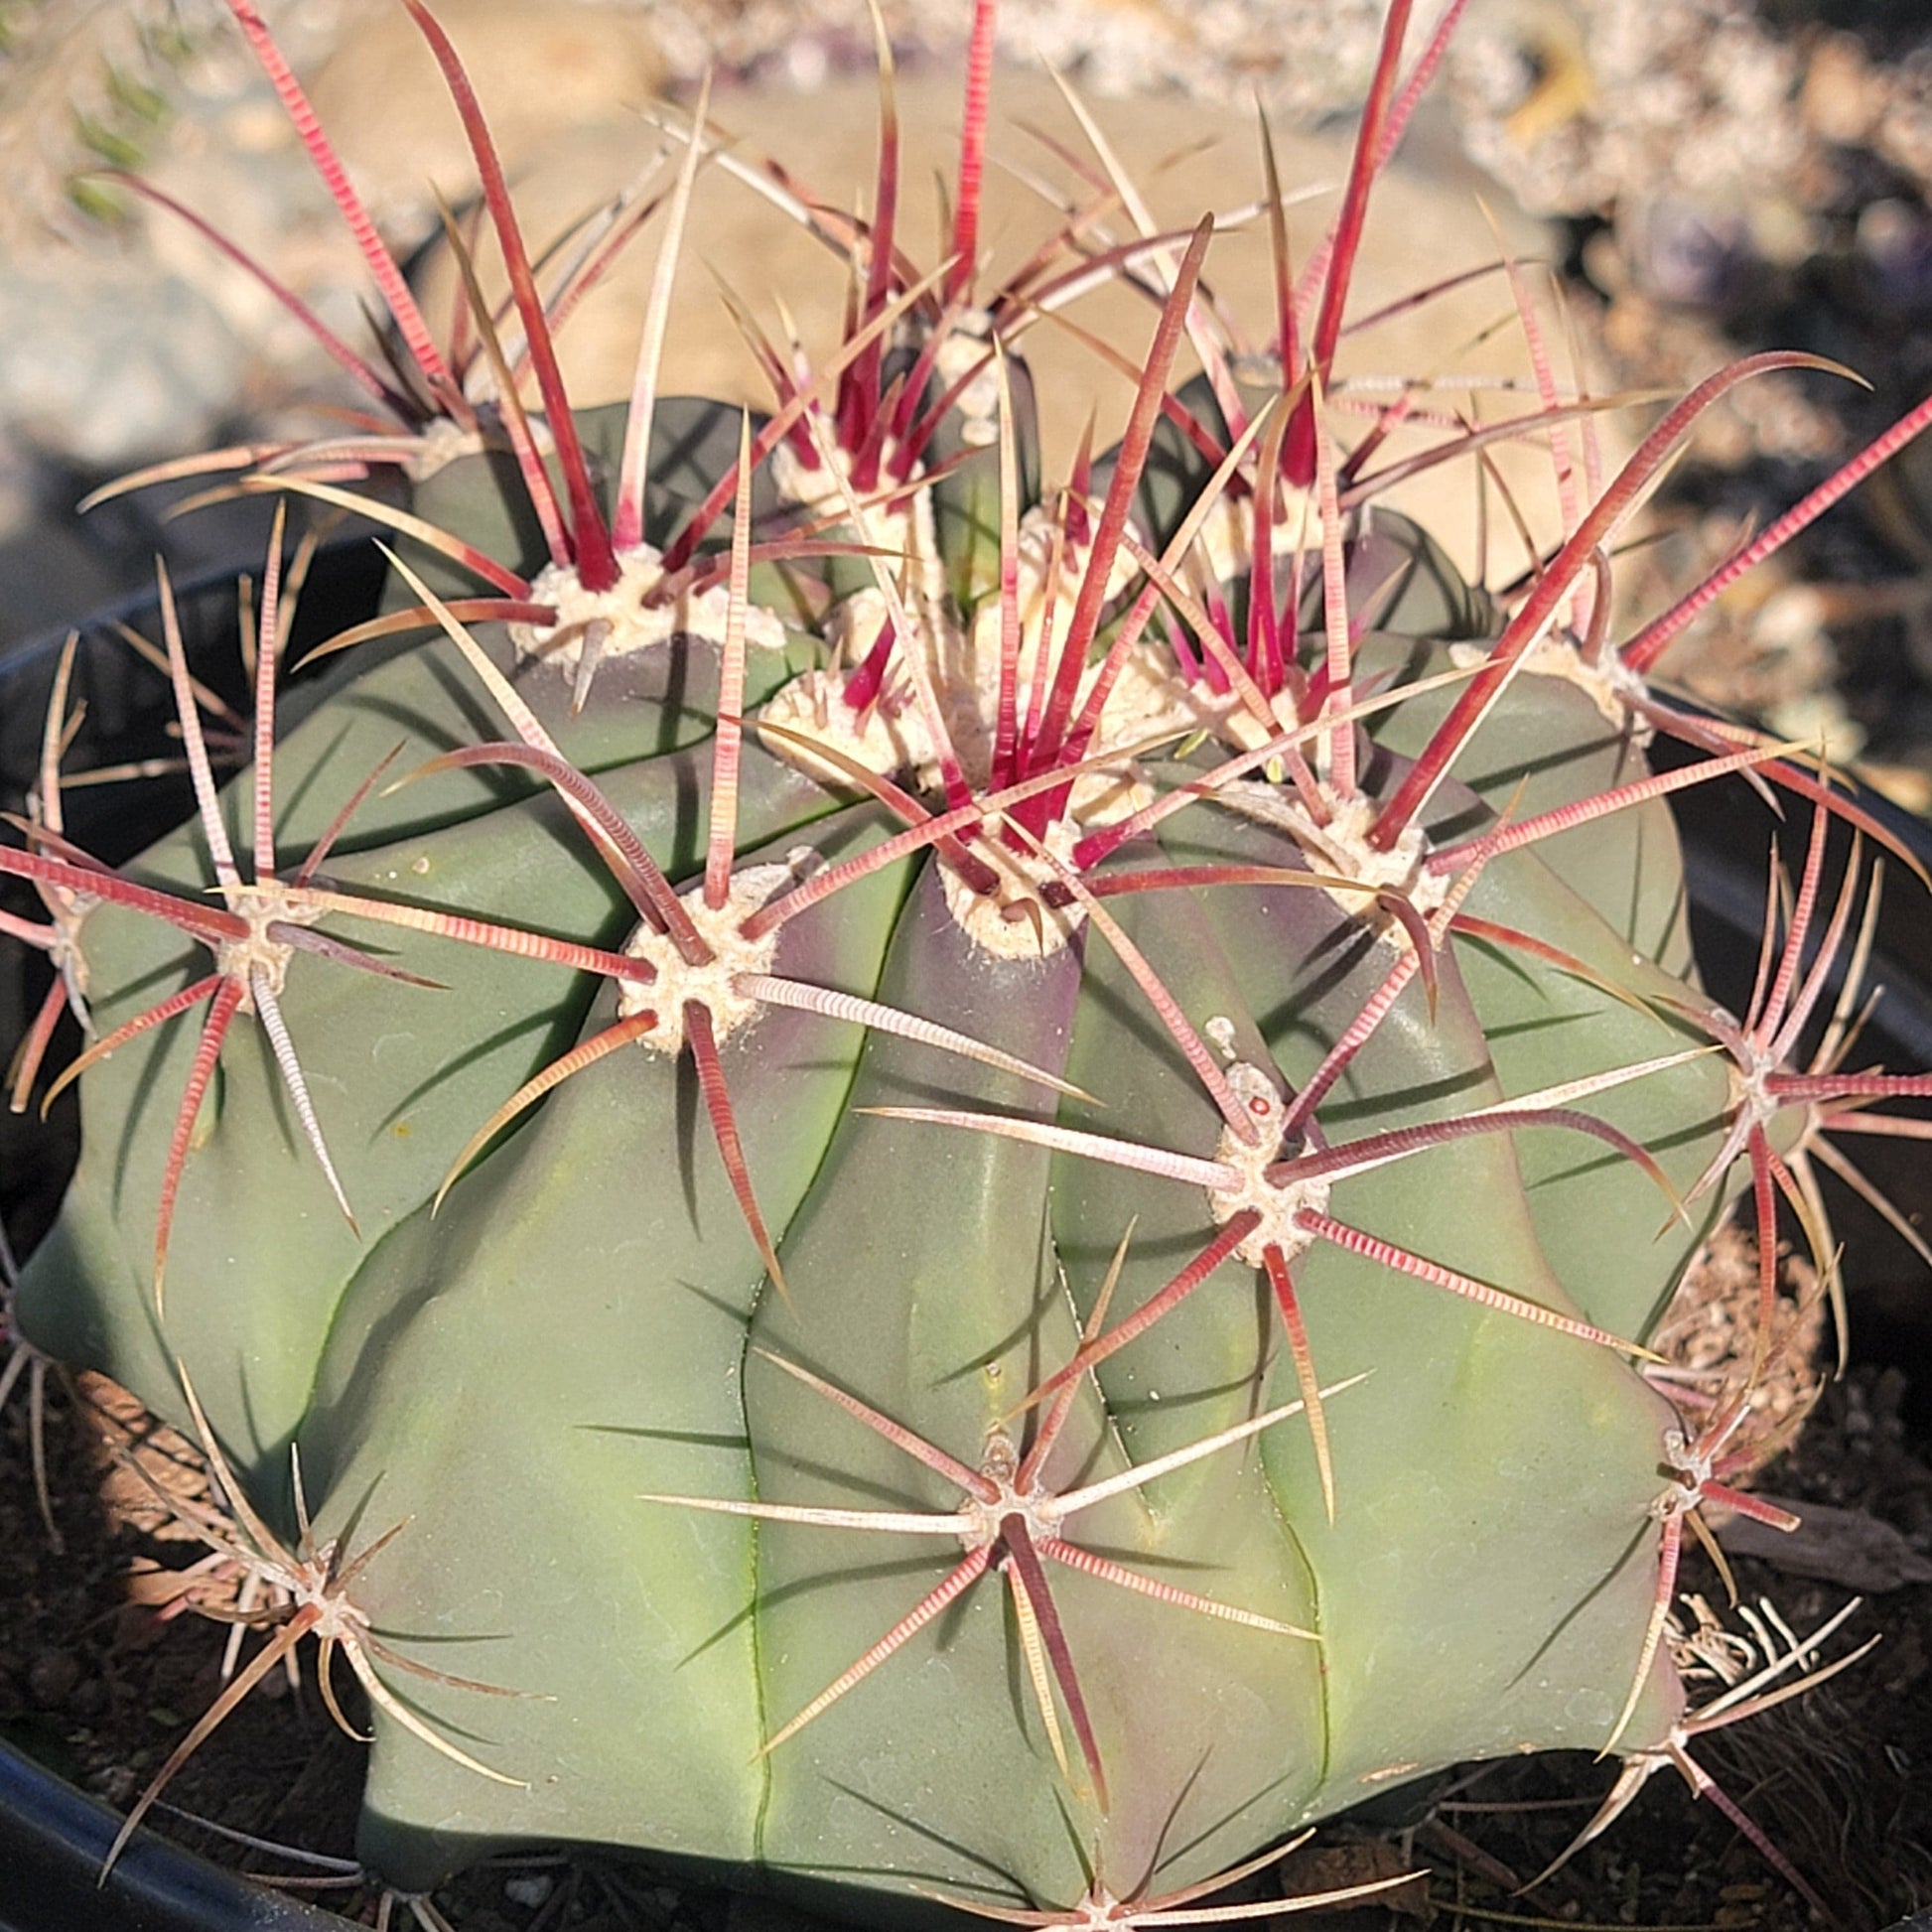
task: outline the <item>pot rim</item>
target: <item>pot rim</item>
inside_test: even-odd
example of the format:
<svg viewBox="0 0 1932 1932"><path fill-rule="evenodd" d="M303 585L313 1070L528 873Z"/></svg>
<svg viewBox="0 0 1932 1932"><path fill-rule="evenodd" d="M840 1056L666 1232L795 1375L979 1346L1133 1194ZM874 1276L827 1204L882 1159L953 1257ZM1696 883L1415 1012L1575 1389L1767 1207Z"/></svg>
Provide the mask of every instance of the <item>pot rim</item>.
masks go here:
<svg viewBox="0 0 1932 1932"><path fill-rule="evenodd" d="M137 1832L103 1884L100 1869L121 1822L106 1806L80 1793L51 1770L0 1741L0 1932L327 1932L344 1924L338 1916L246 1880L150 1832Z"/></svg>

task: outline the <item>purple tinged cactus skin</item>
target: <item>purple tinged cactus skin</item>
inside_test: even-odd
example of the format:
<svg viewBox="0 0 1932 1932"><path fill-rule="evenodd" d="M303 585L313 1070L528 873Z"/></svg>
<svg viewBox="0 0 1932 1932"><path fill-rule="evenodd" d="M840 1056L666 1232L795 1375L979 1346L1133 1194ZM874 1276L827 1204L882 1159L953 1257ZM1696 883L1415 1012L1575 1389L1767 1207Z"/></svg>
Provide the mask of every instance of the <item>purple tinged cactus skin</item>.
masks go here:
<svg viewBox="0 0 1932 1932"><path fill-rule="evenodd" d="M586 415L551 480L498 454L465 457L420 483L389 604L283 719L274 850L305 851L385 757L421 780L361 795L302 914L387 971L293 959L282 1004L357 1223L343 1223L253 1029L227 1037L182 1161L167 1132L195 1040L156 1027L86 1069L86 1149L61 1223L22 1280L17 1316L36 1347L107 1368L165 1414L207 1422L259 1508L294 1521L290 1445L318 1540L379 1547L350 1580L354 1612L401 1655L468 1680L397 1683L420 1725L376 1711L361 1856L406 1888L501 1846L575 1840L642 1846L898 1925L913 1891L1077 1917L1100 1872L1172 1894L1406 1776L1493 1753L1611 1746L1646 1764L1688 1732L1655 1603L1677 1547L1672 1405L1642 1374L1643 1345L1699 1237L1809 1120L1814 1091L1737 1138L1736 1042L1789 1054L1782 990L1746 1035L1697 990L1675 840L1636 732L1553 654L1525 664L1469 728L1460 693L1521 636L1413 524L1339 498L1334 456L1285 343L1283 394L1242 403L1196 291L1207 232L1131 251L1162 307L1123 445L1059 491L1035 482L1024 382L967 258L921 280L875 234L841 359L806 387L776 350L777 418L659 400L633 501L614 413ZM81 930L96 1026L111 1033L193 975L186 926L69 854L2 850L0 868L100 897ZM1270 541L1265 584L1244 557L1161 550L1215 487ZM611 647L607 575L690 565L689 600ZM187 897L207 875L206 825L163 840L126 878ZM1311 575L1282 572L1308 463L1322 509ZM165 1312L150 1292L155 1200L178 1182ZM1393 139L1396 26L1364 148ZM1183 334L1209 368L1162 409ZM878 220L888 230L897 166L887 117ZM640 505L642 547L611 542Z"/></svg>

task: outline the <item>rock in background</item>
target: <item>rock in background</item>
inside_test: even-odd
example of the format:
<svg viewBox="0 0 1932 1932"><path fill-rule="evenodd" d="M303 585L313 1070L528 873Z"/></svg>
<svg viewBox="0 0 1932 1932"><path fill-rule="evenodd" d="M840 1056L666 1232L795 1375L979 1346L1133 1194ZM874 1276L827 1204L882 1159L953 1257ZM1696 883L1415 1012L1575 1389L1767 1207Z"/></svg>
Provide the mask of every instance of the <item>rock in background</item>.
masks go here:
<svg viewBox="0 0 1932 1932"><path fill-rule="evenodd" d="M1672 487L1675 533L1639 567L1649 601L1720 561L1753 517L1760 525L1932 387L1932 12L1863 0L1476 0L1449 65L1455 111L1468 151L1535 211L1566 222L1578 303L1618 380L1685 387L1736 352L1791 344L1840 359L1873 381L1869 394L1810 376L1775 376L1740 389L1707 417ZM1932 462L1915 449L1856 496L1854 513L1829 520L1687 634L1663 666L1708 702L1742 707L1788 736L1826 734L1837 757L1866 756L1868 773L1913 809L1932 808Z"/></svg>
<svg viewBox="0 0 1932 1932"><path fill-rule="evenodd" d="M94 126L83 88L65 133L11 144L11 164L34 178L1 248L13 257L0 319L13 345L0 378L0 444L37 484L14 491L14 566L37 577L31 598L0 574L0 639L45 624L51 605L40 547L54 537L63 485L189 450L288 427L304 409L351 401L329 360L260 286L177 219L121 196L118 225L87 220L103 189L74 190ZM666 139L641 113L664 88L687 99L708 49L721 62L714 112L753 152L776 154L834 200L869 197L877 120L871 40L856 0L657 7L452 0L438 9L472 68L534 236L555 232L647 169ZM1084 146L1039 62L1067 69L1083 88L1157 90L1098 110L1139 176L1181 153L1151 191L1158 216L1182 222L1260 192L1252 98L1265 93L1278 126L1353 100L1372 64L1381 11L1375 0L1268 0L1190 8L1118 0L1009 0L994 152L1065 180L1065 172L1014 125L1023 116ZM352 340L361 336L365 278L350 241L219 0L196 0L164 38L141 0L41 0L0 69L0 124L28 107L44 130L62 127L54 69L140 69L152 102L141 147L146 178L211 219ZM475 189L465 141L427 54L400 9L357 0L268 8L362 191L402 253L437 235L432 185L456 203ZM776 327L764 289L783 286L811 343L831 340L844 292L840 264L740 185L714 174L703 183L673 332L667 385L769 402L723 314L714 273ZM1475 176L1439 134L1432 153L1378 191L1379 254L1358 282L1366 301L1389 300L1496 252ZM887 9L900 52L907 218L930 223L925 185L956 143L959 7L927 3ZM1529 379L1522 355L1505 342L1465 357L1455 351L1509 309L1500 281L1362 342L1355 367ZM573 323L564 345L575 395L589 403L625 394L655 239L651 231ZM1117 434L1131 391L1095 375L1091 356L1049 324L1029 340L1050 395L1049 462L1070 462L1090 393L1119 392L1097 427L1102 447ZM75 610L103 590L145 580L155 496L81 530ZM1230 307L1261 337L1271 308L1265 230L1256 225L1217 244L1213 271ZM1286 180L1327 192L1295 214L1297 251L1312 248L1347 166L1343 132L1288 142ZM1043 227L1036 192L996 166L984 230L1009 266ZM1139 354L1149 322L1145 303L1117 290L1081 302L1076 318ZM1541 535L1556 531L1546 458L1514 451L1504 460ZM1466 478L1441 523L1469 537L1474 525ZM1512 249L1544 252L1542 227L1504 214ZM422 271L447 306L449 274L431 260Z"/></svg>

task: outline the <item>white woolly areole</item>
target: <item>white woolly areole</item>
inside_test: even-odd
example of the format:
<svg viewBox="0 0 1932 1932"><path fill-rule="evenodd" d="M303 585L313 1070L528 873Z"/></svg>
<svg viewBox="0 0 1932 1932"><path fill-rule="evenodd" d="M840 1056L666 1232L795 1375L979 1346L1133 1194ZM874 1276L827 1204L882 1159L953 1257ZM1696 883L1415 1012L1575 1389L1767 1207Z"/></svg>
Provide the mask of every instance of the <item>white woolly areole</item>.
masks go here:
<svg viewBox="0 0 1932 1932"><path fill-rule="evenodd" d="M1142 746L1164 738L1182 738L1203 732L1219 737L1231 736L1230 722L1248 716L1233 693L1215 694L1202 678L1191 683L1179 675L1165 647L1145 638L1128 654L1103 709L1098 736L1100 745Z"/></svg>
<svg viewBox="0 0 1932 1932"><path fill-rule="evenodd" d="M1248 718L1237 695L1215 693L1202 678L1191 682L1180 674L1170 648L1145 633L1121 665L1099 720L1093 748L1128 747L1203 731L1226 738L1233 723ZM1064 545L1052 613L1050 648L1044 634L1045 595L1051 564L1053 520L1037 505L1021 519L1017 552L1017 601L1021 631L1018 708L1025 717L1035 679L1050 672L1067 640L1088 557L1084 550ZM1099 773L1076 788L1074 815L1089 826L1115 821L1143 808L1154 796L1124 759L1118 774ZM986 717L997 712L1001 632L1000 599L991 595L978 606L966 644L965 672L979 688ZM1125 542L1115 551L1104 602L1112 606L1141 574L1132 547ZM1082 667L1073 712L1077 717L1099 676L1099 659ZM1103 506L1090 498L1085 505L1090 523L1097 522ZM1257 728L1254 744L1272 734Z"/></svg>
<svg viewBox="0 0 1932 1932"><path fill-rule="evenodd" d="M492 446L492 440L479 427L466 428L448 417L434 418L414 439L410 453L401 467L409 480L418 483L428 481L454 461L483 453Z"/></svg>
<svg viewBox="0 0 1932 1932"><path fill-rule="evenodd" d="M1045 598L1052 560L1053 522L1043 507L1035 505L1020 518L1016 551L1016 599L1020 632L1018 674L1023 716L1029 690L1041 673L1042 662L1049 679L1071 631L1071 622L1090 554L1084 546L1062 544L1059 580L1055 586L1050 640L1045 634ZM988 692L998 693L1002 624L1001 600L996 591L980 601L962 644L962 673ZM1102 608L1116 600L1140 574L1130 546L1124 542L1115 550ZM1102 506L1088 498L1084 506L1090 526L1099 520ZM1095 665L1083 667L1083 687L1090 682Z"/></svg>
<svg viewBox="0 0 1932 1932"><path fill-rule="evenodd" d="M518 654L574 669L588 645L603 659L621 658L666 642L681 634L723 645L731 601L728 586L721 583L655 607L644 600L662 584L661 552L646 544L619 553L619 582L603 592L584 589L575 566L548 564L532 581L529 600L553 606L558 616L551 625L511 622L507 629ZM786 638L778 616L748 601L743 633L748 646L781 651Z"/></svg>
<svg viewBox="0 0 1932 1932"><path fill-rule="evenodd" d="M963 443L973 447L989 447L998 443L1000 383L996 361L989 355L991 319L985 310L968 311L943 337L933 359L940 389L945 392L978 364L985 363L960 392L956 405L960 418L959 432Z"/></svg>
<svg viewBox="0 0 1932 1932"><path fill-rule="evenodd" d="M1225 490L1208 510L1195 543L1215 582L1226 584L1245 579L1253 568L1254 501L1251 496L1236 498ZM1313 490L1281 483L1282 496L1271 523L1270 547L1275 558L1293 555L1299 543L1310 557L1320 556L1320 520ZM1304 517L1308 530L1304 539Z"/></svg>
<svg viewBox="0 0 1932 1932"><path fill-rule="evenodd" d="M874 648L890 611L884 595L870 587L845 600L830 621L839 659L833 668L803 673L765 704L760 722L821 745L845 762L930 790L941 781L940 746L907 659L916 651L947 737L970 785L982 794L992 787L999 723L1001 619L998 594L982 598L969 623L960 621L951 605L936 541L929 491L920 490L903 518L869 512L865 522L876 541L904 541L912 563L902 602L911 634L897 638L881 688L870 706L855 711L844 698L851 671ZM1232 701L1187 684L1156 641L1143 639L1122 663L1087 749L1089 759L1121 747L1120 758L1071 779L1064 820L1050 835L1056 854L1066 858L1084 832L1143 811L1156 796L1127 749L1220 726ZM1015 853L997 836L978 850L1002 873L1002 893L983 897L946 878L947 898L963 930L999 958L1036 958L1058 949L1081 921L1077 906L1048 907L1038 894L1051 875L1032 853ZM1016 718L1031 716L1035 689L1066 642L1086 561L1081 549L1063 546L1049 640L1044 606L1054 544L1050 519L1037 508L1022 518L1016 570L1020 635L1015 694ZM850 781L835 762L772 733L763 742L771 753L825 782ZM825 506L836 497L828 471L806 472L793 460L777 479L784 493ZM1108 598L1118 598L1138 574L1125 546L1110 571ZM1078 718L1100 675L1097 662L1081 669L1071 715Z"/></svg>
<svg viewBox="0 0 1932 1932"><path fill-rule="evenodd" d="M856 711L843 696L849 676L875 644L890 614L884 594L869 586L842 602L828 619L827 631L836 656L832 667L804 672L766 702L759 717L795 735L822 743L845 759L881 775L910 773L924 786L938 781L938 750L897 640L878 695L871 705ZM816 760L800 746L771 736L762 741L773 755L827 783L849 784L850 776L830 760ZM949 716L948 729L957 737L961 720Z"/></svg>
<svg viewBox="0 0 1932 1932"><path fill-rule="evenodd" d="M1076 1932L1087 1932L1088 1927L1103 1932L1128 1922L1121 1914L1131 1914L1133 1909L1127 1902L1116 1898L1102 1882L1095 1880L1089 1892L1073 1909L1081 1915L1071 1922Z"/></svg>
<svg viewBox="0 0 1932 1932"><path fill-rule="evenodd" d="M971 783L989 784L998 726L1001 618L997 594L982 600L970 624L961 624L951 608L928 492L920 491L906 516L867 515L875 539L904 543L914 563L902 602L914 635L896 640L882 688L872 705L856 713L843 699L847 676L874 646L890 611L881 592L867 587L843 602L829 621L841 668L797 679L765 707L768 719L877 772L902 774L928 789L940 780L939 750L905 659L918 649L952 748ZM1110 694L1096 739L1101 748L1214 727L1226 703L1190 689L1150 640L1133 651ZM1084 563L1078 551L1065 553L1054 603L1052 650L1043 650L1044 596L1051 554L1051 529L1042 511L1023 518L1016 573L1021 633L1015 709L1025 719L1036 679L1050 675L1052 658L1067 636ZM1116 770L1086 774L1076 781L1074 815L1089 826L1128 816L1153 796L1126 758ZM832 500L825 472L803 473L794 462L789 490L809 489L809 499L824 505ZM773 739L767 749L823 778L835 777L835 766L813 762L808 752ZM1110 575L1109 598L1125 590L1136 572L1124 550ZM1089 665L1077 684L1075 712L1093 688L1098 666Z"/></svg>
<svg viewBox="0 0 1932 1932"><path fill-rule="evenodd" d="M80 928L89 909L100 901L91 895L69 894L71 905L64 910L53 909L52 929L47 938L46 955L53 970L60 975L71 994L84 1001L90 989L90 968L80 944Z"/></svg>
<svg viewBox="0 0 1932 1932"><path fill-rule="evenodd" d="M1609 723L1620 731L1627 729L1639 750L1654 738L1654 729L1634 705L1649 694L1642 678L1628 667L1614 650L1604 650L1596 663L1587 662L1570 632L1542 631L1519 661L1519 673L1559 678L1578 686ZM1449 645L1449 656L1457 668L1472 669L1488 661L1491 644L1466 642Z"/></svg>
<svg viewBox="0 0 1932 1932"><path fill-rule="evenodd" d="M1672 1481L1650 1504L1649 1513L1655 1520L1666 1521L1686 1513L1704 1500L1704 1488L1715 1476L1716 1448L1702 1448L1680 1429L1671 1428L1663 1434L1664 1463L1671 1473Z"/></svg>
<svg viewBox="0 0 1932 1932"><path fill-rule="evenodd" d="M1063 949L1084 919L1084 909L1076 902L1051 907L1040 897L1040 889L1059 877L1041 856L1033 850L1015 851L997 831L990 830L966 849L1000 874L1000 888L996 895L977 895L945 867L941 875L947 906L961 929L988 954L1001 959L1043 959ZM1077 822L1061 818L1048 827L1041 843L1062 862L1067 862L1082 832Z"/></svg>
<svg viewBox="0 0 1932 1932"><path fill-rule="evenodd" d="M1730 1140L1740 1145L1751 1129L1768 1125L1782 1110L1785 1104L1769 1085L1770 1078L1783 1071L1781 1057L1739 1029L1738 1044L1733 1047L1728 1069Z"/></svg>
<svg viewBox="0 0 1932 1932"><path fill-rule="evenodd" d="M1163 646L1144 636L1122 663L1098 720L1088 756L1217 727L1229 702L1183 680ZM1045 511L1035 506L1021 519L1016 557L1016 601L1020 631L1015 700L1017 718L1030 716L1036 682L1049 680L1068 638L1087 558L1083 551L1064 545L1048 634L1045 595L1052 563L1052 524ZM965 769L978 780L990 774L997 736L1001 666L1002 601L994 594L981 601L964 632L950 636L942 690L958 698L947 706L948 725ZM1084 773L1073 784L1068 815L1088 829L1125 818L1152 803L1155 793L1126 753L1116 764ZM1117 600L1139 574L1130 551L1122 545L1109 572L1106 600ZM1082 667L1070 715L1079 718L1101 672L1098 659ZM1101 506L1087 502L1089 518L1097 521Z"/></svg>
<svg viewBox="0 0 1932 1932"><path fill-rule="evenodd" d="M1329 890L1329 897L1353 915L1369 918L1383 916L1372 891L1394 891L1403 894L1425 914L1434 912L1446 900L1451 881L1424 867L1432 848L1420 826L1408 826L1386 852L1369 843L1368 835L1381 809L1375 800L1359 794L1336 798L1323 787L1322 796L1332 812L1328 824L1318 826L1298 797L1280 788L1238 780L1219 789L1214 798L1243 815L1284 829L1303 849L1311 869L1360 882L1369 892ZM1401 927L1388 920L1382 930L1401 941L1407 938Z"/></svg>
<svg viewBox="0 0 1932 1932"><path fill-rule="evenodd" d="M1226 1069L1228 1084L1261 1131L1253 1145L1243 1140L1230 1126L1223 1129L1215 1158L1240 1175L1239 1186L1225 1191L1208 1189L1210 1211L1217 1226L1222 1226L1250 1208L1261 1216L1259 1225L1234 1253L1251 1266L1263 1267L1266 1248L1278 1247L1285 1261L1293 1262L1318 1238L1296 1225L1294 1216L1304 1210L1326 1213L1331 1184L1325 1177L1280 1183L1269 1180L1267 1171L1282 1160L1281 1146L1286 1110L1280 1090L1267 1073L1250 1063L1238 1062Z"/></svg>
<svg viewBox="0 0 1932 1932"><path fill-rule="evenodd" d="M1029 1476L1025 1489L1018 1484L1023 1457L1005 1430L996 1426L986 1435L979 1474L995 1485L997 1496L989 1502L970 1489L961 1497L959 1512L970 1524L958 1532L959 1544L968 1553L995 1547L1007 1533L1013 1518L1019 1518L1034 1539L1044 1542L1058 1537L1064 1524L1056 1493L1043 1489L1037 1470Z"/></svg>
<svg viewBox="0 0 1932 1932"><path fill-rule="evenodd" d="M844 521L850 514L850 503L861 502L872 539L883 547L924 560L937 552L928 489L908 487L920 475L923 467L915 465L907 482L907 492L895 506L867 503L869 493L853 483L846 451L828 444L829 453L836 471L822 459L816 468L807 466L790 440L781 441L772 451L768 466L774 489L785 500ZM879 460L881 487L893 477L892 461L897 446L889 436L883 444ZM888 570L895 568L896 558L880 559Z"/></svg>
<svg viewBox="0 0 1932 1932"><path fill-rule="evenodd" d="M295 948L269 934L268 927L275 923L304 927L316 925L324 913L303 895L297 895L277 880L263 880L256 890L231 897L240 900L229 907L247 923L247 932L214 948L216 971L243 987L240 1012L252 1013L254 976L260 973L271 995L279 999L284 989L287 966Z"/></svg>
<svg viewBox="0 0 1932 1932"><path fill-rule="evenodd" d="M822 782L841 787L852 782L849 773L830 759L815 759L806 747L762 730L766 723L822 745L848 761L880 775L936 769L936 748L908 682L903 677L890 677L877 702L857 712L844 699L845 670L813 669L801 674L767 700L757 717L761 742L770 754Z"/></svg>
<svg viewBox="0 0 1932 1932"><path fill-rule="evenodd" d="M702 965L687 962L671 938L646 922L639 925L623 946L626 955L647 961L657 972L649 985L621 984L618 997L619 1016L627 1018L645 1010L656 1013L658 1026L638 1042L652 1051L672 1057L684 1049L686 1004L695 1000L710 1012L714 1036L720 1043L760 1013L760 1003L737 990L739 976L769 974L776 954L780 928L748 940L738 928L755 912L796 883L804 866L797 862L748 867L734 874L723 905L715 908L706 903L702 883L680 896L680 902L714 956Z"/></svg>

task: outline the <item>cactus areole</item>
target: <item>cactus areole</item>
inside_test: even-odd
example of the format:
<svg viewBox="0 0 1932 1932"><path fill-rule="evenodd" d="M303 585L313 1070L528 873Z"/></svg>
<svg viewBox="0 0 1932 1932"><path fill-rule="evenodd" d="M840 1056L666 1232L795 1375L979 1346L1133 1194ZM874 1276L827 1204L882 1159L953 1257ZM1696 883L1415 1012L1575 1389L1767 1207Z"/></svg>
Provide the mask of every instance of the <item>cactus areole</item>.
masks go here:
<svg viewBox="0 0 1932 1932"><path fill-rule="evenodd" d="M878 188L863 221L790 196L851 275L845 338L818 360L768 339L784 290L737 289L774 387L768 416L657 393L668 244L629 407L570 414L538 285L455 48L413 0L474 142L516 310L436 347L253 9L233 0L395 307L394 433L280 456L241 486L353 503L344 465L402 469L387 615L345 637L300 720L276 735L281 526L260 612L252 764L219 793L178 638L168 641L199 814L119 874L58 836L62 684L36 830L0 860L44 897L66 992L88 1013L80 1170L18 1294L22 1332L43 1351L102 1367L200 1438L218 1475L202 1533L259 1591L275 1657L311 1633L361 1682L373 1730L360 1853L390 1882L419 1889L490 1850L566 1841L641 1847L898 1925L913 1894L1045 1926L1187 1922L1208 1881L1390 1784L1462 1760L1564 1746L1659 1762L1689 1731L1663 1624L1684 1518L1725 1472L1726 1412L1679 1415L1643 1347L1698 1242L1741 1192L1764 1234L1821 1122L1856 1126L1923 1078L1789 1067L1853 902L1797 881L1741 1022L1699 992L1665 788L1751 770L1818 812L1858 816L1806 753L1676 714L1609 636L1611 552L1622 519L1705 403L1778 356L1727 369L1662 421L1519 593L1466 585L1426 532L1379 506L1376 447L1411 403L1343 416L1332 358L1370 191L1454 21L1405 67L1397 5L1330 246L1282 292L1273 389L1238 380L1210 284L1213 230L1156 234L1125 176L997 290L976 261L992 8L977 9L951 255L925 269L894 244L898 146L886 66ZM1042 483L1017 336L1066 281L1126 275L1151 297L1120 445ZM1589 414L1552 379L1517 433L1587 448ZM655 219L680 226L713 138L698 116ZM1660 729L1700 745L1705 762L1653 779L1644 747ZM513 325L541 407L500 379ZM1469 431L1438 455L1480 473Z"/></svg>

